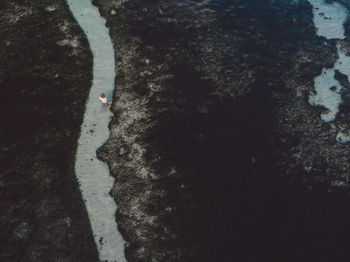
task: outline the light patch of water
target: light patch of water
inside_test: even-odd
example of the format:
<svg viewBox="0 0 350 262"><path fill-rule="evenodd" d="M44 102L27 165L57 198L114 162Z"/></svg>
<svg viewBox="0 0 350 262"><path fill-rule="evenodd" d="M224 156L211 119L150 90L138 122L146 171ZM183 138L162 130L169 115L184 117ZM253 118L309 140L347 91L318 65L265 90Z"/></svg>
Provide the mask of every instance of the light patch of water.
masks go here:
<svg viewBox="0 0 350 262"><path fill-rule="evenodd" d="M314 21L317 32L318 35L326 37L328 39L338 39L338 54L339 58L332 69L323 69L321 75L314 78L315 94L309 96L309 104L316 106L323 106L329 111L321 114L321 119L326 122L330 122L335 120L336 116L339 111L339 107L342 103L341 92L342 88L339 82L334 78L335 74L335 70L339 70L344 75L350 76L350 57L346 56L345 52L341 50L339 43L345 38L344 32L344 24L347 18L348 12L344 6L338 3L327 4L324 0L308 0L313 7Z"/></svg>
<svg viewBox="0 0 350 262"><path fill-rule="evenodd" d="M48 6L44 9L48 12L52 12L56 11L56 7L54 6Z"/></svg>
<svg viewBox="0 0 350 262"><path fill-rule="evenodd" d="M314 22L317 29L317 34L325 37L328 39L345 39L344 33L344 29L343 25L346 20L348 12L346 8L342 5L334 1L332 4L326 4L324 0L308 0L313 7Z"/></svg>
<svg viewBox="0 0 350 262"><path fill-rule="evenodd" d="M339 111L339 107L343 102L341 97L341 93L342 87L338 81L334 78L335 70L339 70L344 75L350 76L350 57L348 56L338 47L338 52L339 58L332 69L323 69L321 75L317 76L314 80L316 94L309 97L309 104L316 106L322 106L328 109L329 112L321 114L321 119L326 122L330 122L335 120L336 116Z"/></svg>
<svg viewBox="0 0 350 262"><path fill-rule="evenodd" d="M67 0L70 9L78 22L87 36L93 56L93 81L89 96L87 103L76 155L75 171L86 206L90 220L91 226L99 253L100 260L107 261L115 261L122 262L126 261L124 253L124 246L125 242L117 229L117 225L115 221L116 204L109 193L114 184L114 178L110 176L110 173L107 165L96 158L96 150L106 142L110 134L108 127L112 114L107 105L103 107L97 97L103 92L110 98L114 88L115 68L114 51L108 30L105 26L106 21L100 15L97 8L91 4L91 0Z"/></svg>
<svg viewBox="0 0 350 262"><path fill-rule="evenodd" d="M341 143L344 144L348 143L349 141L350 143L350 133L348 132L344 133L342 132L338 132L337 137L336 135L336 140Z"/></svg>
<svg viewBox="0 0 350 262"><path fill-rule="evenodd" d="M338 52L339 58L332 69L323 69L321 75L317 76L314 80L316 94L309 97L309 104L316 106L322 106L328 109L327 113L321 113L321 119L326 122L330 122L335 120L336 116L339 111L339 107L342 103L341 92L342 88L339 82L334 78L335 70L339 70L342 74L350 76L350 59L338 46Z"/></svg>

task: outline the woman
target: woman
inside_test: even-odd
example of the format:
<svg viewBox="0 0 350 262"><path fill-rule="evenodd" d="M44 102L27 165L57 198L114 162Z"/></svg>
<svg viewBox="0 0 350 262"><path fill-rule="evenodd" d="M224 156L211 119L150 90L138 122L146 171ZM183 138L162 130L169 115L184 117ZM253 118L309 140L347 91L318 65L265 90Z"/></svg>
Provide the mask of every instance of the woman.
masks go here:
<svg viewBox="0 0 350 262"><path fill-rule="evenodd" d="M99 97L98 98L101 102L103 104L112 104L112 102L108 102L106 97L104 93L101 93Z"/></svg>

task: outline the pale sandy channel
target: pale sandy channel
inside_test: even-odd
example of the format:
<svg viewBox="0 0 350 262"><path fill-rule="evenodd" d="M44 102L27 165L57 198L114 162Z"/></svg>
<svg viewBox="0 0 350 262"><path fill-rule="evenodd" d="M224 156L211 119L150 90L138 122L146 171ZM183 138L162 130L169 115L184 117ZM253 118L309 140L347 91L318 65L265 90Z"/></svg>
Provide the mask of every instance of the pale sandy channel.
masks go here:
<svg viewBox="0 0 350 262"><path fill-rule="evenodd" d="M115 69L114 52L108 30L105 25L105 20L100 15L97 8L91 4L91 0L66 0L74 16L87 36L93 55L93 82L87 103L76 155L75 171L86 206L95 240L98 248L100 260L107 261L115 261L122 262L126 261L124 253L124 246L125 242L117 229L117 225L115 221L116 204L109 193L114 183L114 178L110 176L110 173L107 165L96 158L96 150L106 142L109 136L108 124L112 116L108 106L102 106L98 99L99 94L103 92L107 94L109 99L112 95L114 87Z"/></svg>

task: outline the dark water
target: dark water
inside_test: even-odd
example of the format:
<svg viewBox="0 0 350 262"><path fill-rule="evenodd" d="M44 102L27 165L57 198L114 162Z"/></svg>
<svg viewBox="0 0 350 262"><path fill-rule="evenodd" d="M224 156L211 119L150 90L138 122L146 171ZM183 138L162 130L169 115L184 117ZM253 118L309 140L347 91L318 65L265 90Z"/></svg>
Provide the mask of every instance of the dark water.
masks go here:
<svg viewBox="0 0 350 262"><path fill-rule="evenodd" d="M205 39L215 38L218 49L232 47L231 51L215 58L222 66L222 71L231 69L237 72L236 78L248 68L254 71L254 79L247 80L247 92L241 96L216 96L212 94L221 89L220 78L227 80L231 94L242 92L242 86L235 86L218 71L215 80L204 81L201 72L191 70L188 62L175 64L170 68L175 78L166 83L169 87L168 96L171 109L153 117L157 124L146 139L152 148L147 149L151 156L161 151L164 163L152 166L160 171L168 166L174 166L182 174L181 181L190 187L187 196L174 192L169 200L179 212L172 218L167 218L166 222L174 227L188 249L188 261L254 261L344 261L348 258L346 238L350 230L347 222L350 218L348 197L341 192L331 195L327 192L329 184L325 183L314 184L314 190L309 190L302 180L303 176L326 176L322 169L308 174L301 168L295 168L292 173L287 173L294 161L288 150L299 143L299 137L284 132L279 120L285 103L293 101L292 93L286 86L284 75L288 75L297 62L293 59L299 51L309 45L319 47L322 41L316 36L312 21L311 6L305 1L227 1L223 0L201 5L199 1L180 1L179 5L202 13L204 6L212 11L213 23L195 32ZM175 42L191 41L187 31L173 28L175 34L164 35L160 29L150 35L141 32L145 40L162 38L162 44L171 45ZM293 77L298 81L311 81L320 67L315 67L310 63L311 72L301 68ZM209 102L208 114L202 114L195 109ZM163 181L170 189L174 181ZM287 139L287 143L281 143L281 138ZM200 55L211 57L209 52ZM155 102L154 107L163 106ZM197 51L194 47L193 54Z"/></svg>

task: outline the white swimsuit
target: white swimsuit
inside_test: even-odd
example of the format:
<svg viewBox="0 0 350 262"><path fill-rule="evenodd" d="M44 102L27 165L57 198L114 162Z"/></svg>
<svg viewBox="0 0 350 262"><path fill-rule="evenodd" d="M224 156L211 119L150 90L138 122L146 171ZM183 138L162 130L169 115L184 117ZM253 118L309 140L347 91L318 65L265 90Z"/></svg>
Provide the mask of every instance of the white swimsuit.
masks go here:
<svg viewBox="0 0 350 262"><path fill-rule="evenodd" d="M103 103L107 103L107 99L105 98L99 97L98 99Z"/></svg>

